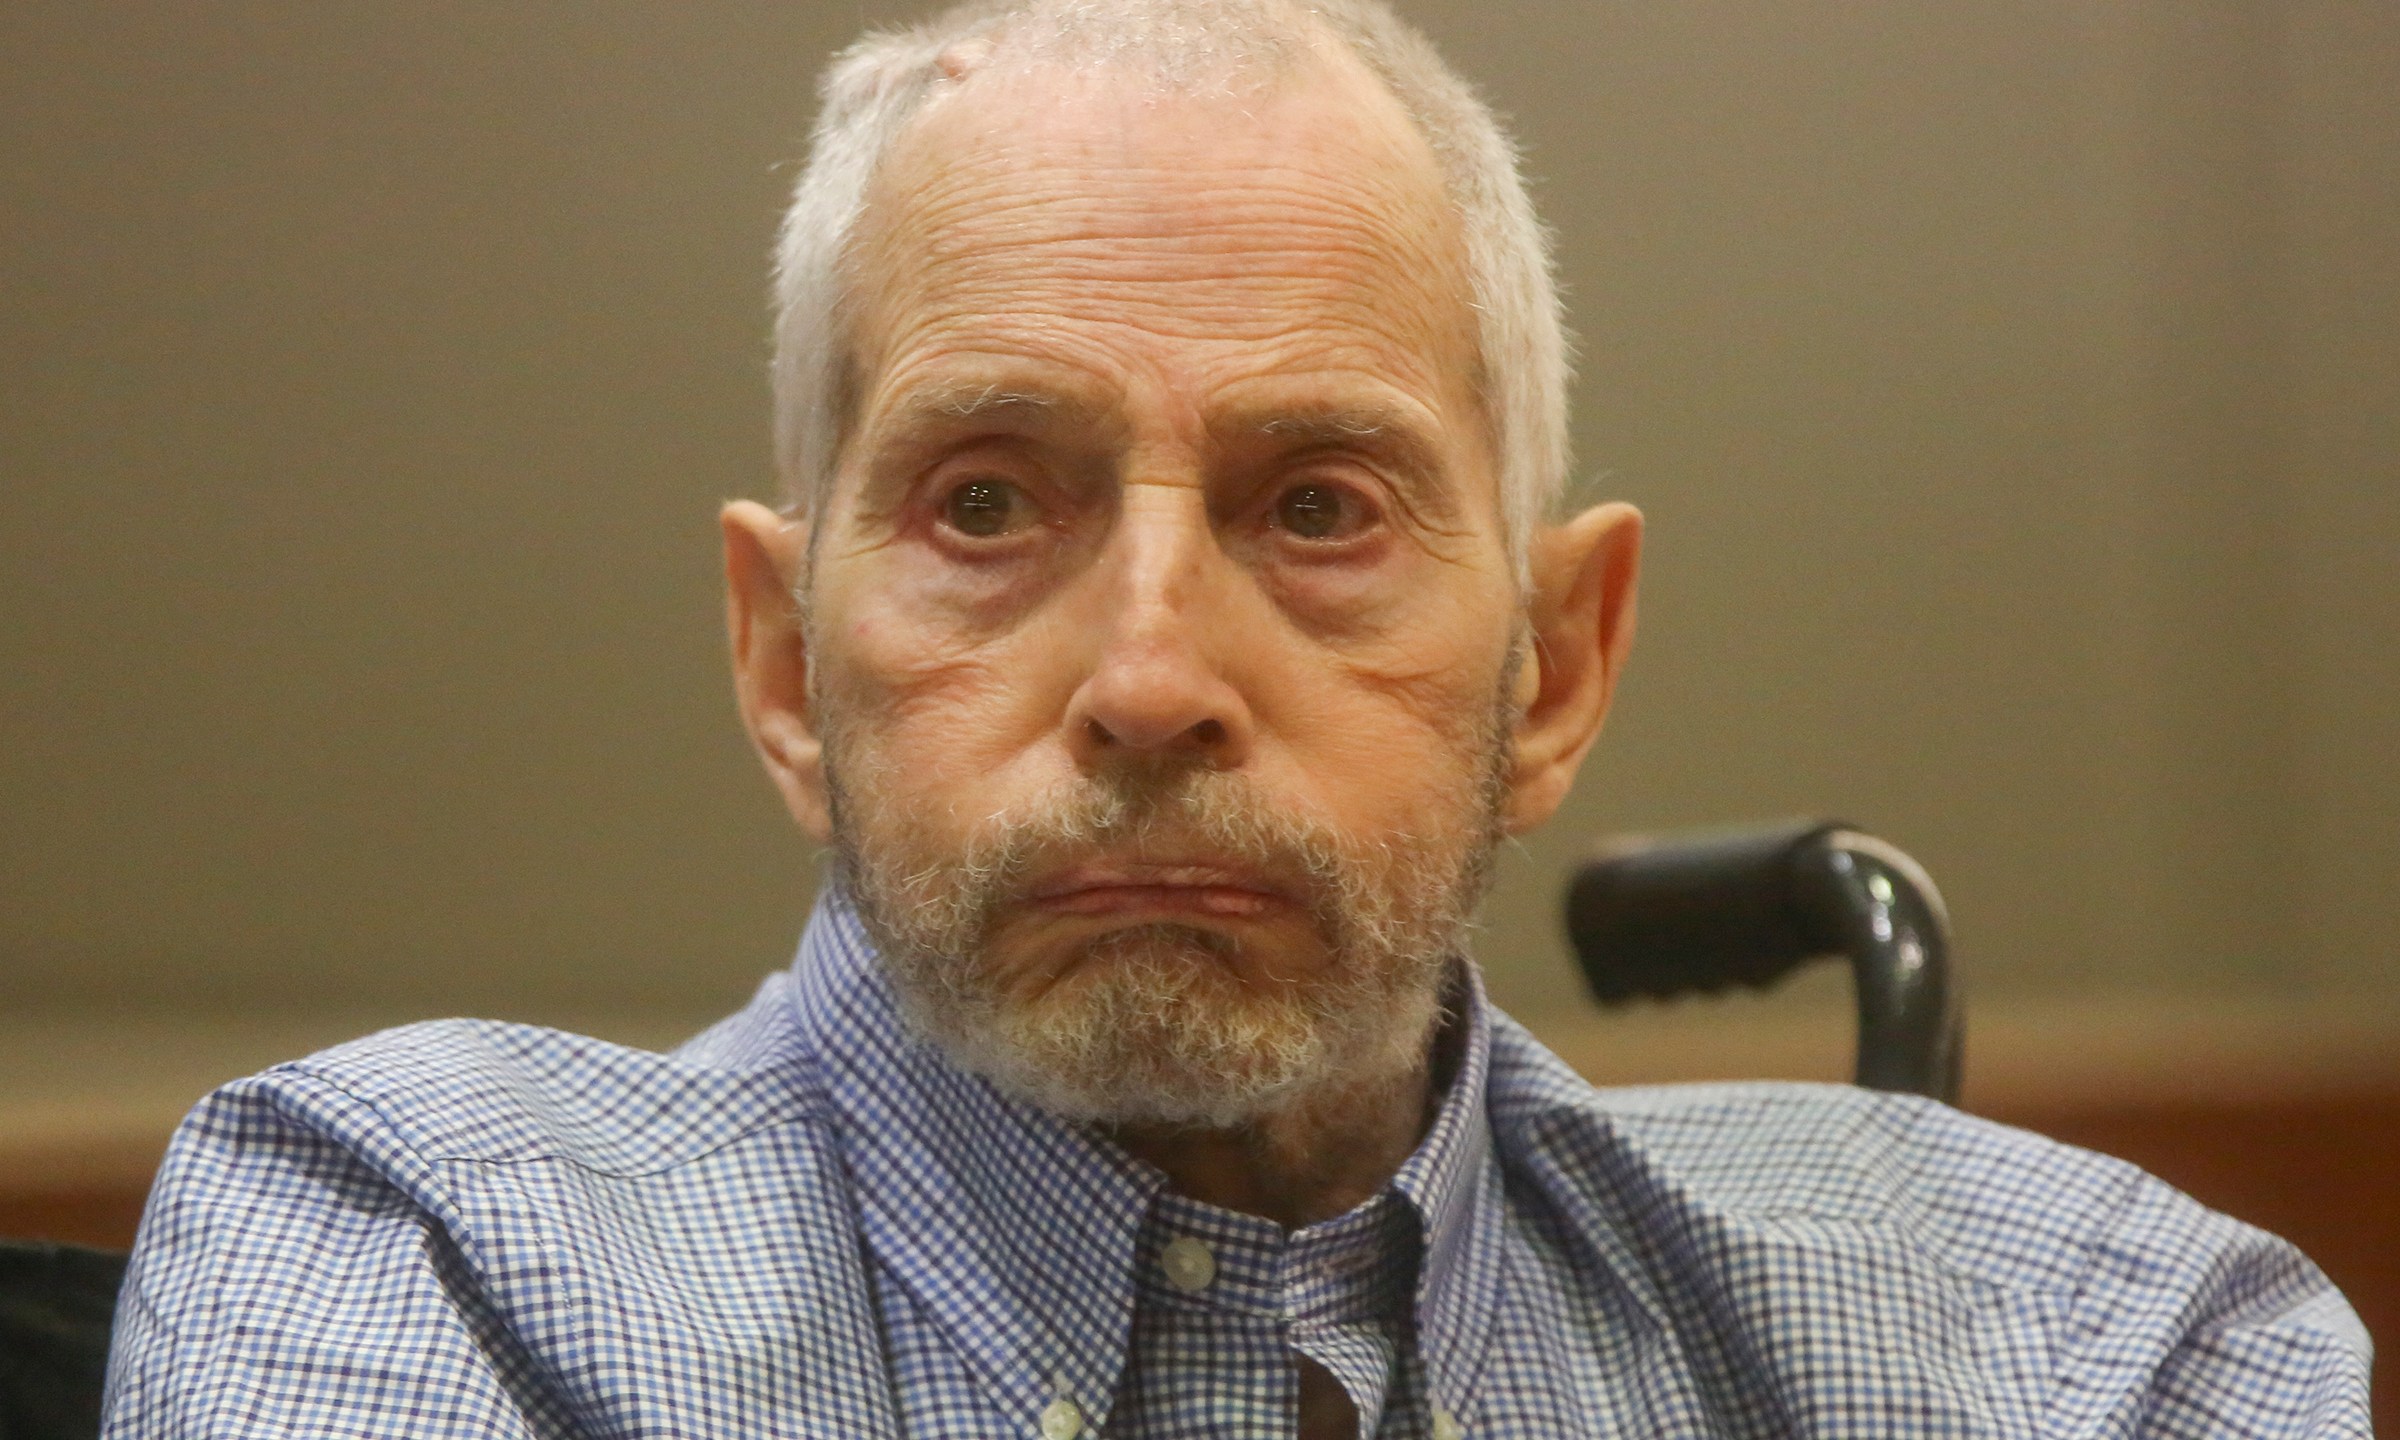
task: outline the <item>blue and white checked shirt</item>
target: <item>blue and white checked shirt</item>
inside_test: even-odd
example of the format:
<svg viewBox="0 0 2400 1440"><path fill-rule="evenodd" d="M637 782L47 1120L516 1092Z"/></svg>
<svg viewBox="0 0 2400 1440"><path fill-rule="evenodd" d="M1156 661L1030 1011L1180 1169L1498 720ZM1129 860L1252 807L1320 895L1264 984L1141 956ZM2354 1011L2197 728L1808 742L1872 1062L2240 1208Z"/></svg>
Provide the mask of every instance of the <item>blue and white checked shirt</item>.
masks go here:
<svg viewBox="0 0 2400 1440"><path fill-rule="evenodd" d="M229 1086L201 1104L179 1133L150 1202L121 1308L108 1397L108 1436L639 1436L1246 1437L1292 1433L1295 1350L1337 1378L1373 1437L2366 1436L2367 1340L2351 1311L2297 1252L2119 1163L1912 1099L1825 1086L1753 1085L1594 1091L1465 983L1462 1059L1427 1138L1382 1194L1350 1214L1295 1232L1171 1194L1153 1169L958 1072L903 1027L853 915L836 895L818 907L792 972L771 977L748 1008L665 1057L524 1026L444 1021L376 1036Z"/></svg>

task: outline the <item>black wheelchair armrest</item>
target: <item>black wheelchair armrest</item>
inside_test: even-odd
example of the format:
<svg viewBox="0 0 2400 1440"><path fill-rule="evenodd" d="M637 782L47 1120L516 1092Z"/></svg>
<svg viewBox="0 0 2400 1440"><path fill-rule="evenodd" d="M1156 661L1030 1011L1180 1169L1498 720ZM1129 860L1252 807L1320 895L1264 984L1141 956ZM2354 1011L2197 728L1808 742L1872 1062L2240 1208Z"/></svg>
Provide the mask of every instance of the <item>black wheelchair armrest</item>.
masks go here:
<svg viewBox="0 0 2400 1440"><path fill-rule="evenodd" d="M1575 873L1565 906L1568 932L1588 984L1603 1005L1734 987L1766 988L1808 960L1839 954L1852 963L1858 1015L1857 1084L1956 1102L1963 1056L1963 1027L1950 970L1946 909L1929 875L1897 847L1839 822L1813 820L1679 837L1616 842Z"/></svg>

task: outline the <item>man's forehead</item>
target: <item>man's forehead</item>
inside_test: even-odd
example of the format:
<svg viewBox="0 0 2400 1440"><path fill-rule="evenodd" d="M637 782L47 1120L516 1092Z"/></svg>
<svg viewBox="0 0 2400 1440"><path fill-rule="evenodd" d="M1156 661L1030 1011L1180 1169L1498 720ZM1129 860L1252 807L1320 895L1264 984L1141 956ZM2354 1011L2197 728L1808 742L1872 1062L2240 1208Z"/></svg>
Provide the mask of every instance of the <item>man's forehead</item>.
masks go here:
<svg viewBox="0 0 2400 1440"><path fill-rule="evenodd" d="M1126 324L1197 344L1277 348L1298 368L1381 370L1472 366L1475 350L1461 231L1430 148L1382 85L1339 50L1285 73L1269 91L1248 95L1157 88L1138 72L1017 65L971 74L929 107L885 158L855 236L853 356L865 370L913 344L1038 350L1057 326Z"/></svg>
<svg viewBox="0 0 2400 1440"><path fill-rule="evenodd" d="M1420 131L1389 91L1345 48L1328 38L1321 47L1250 80L1222 85L1166 85L1139 65L1068 65L1031 57L993 57L939 88L895 140L868 195L867 224L944 172L1013 174L1061 169L1089 176L1094 188L1117 185L1154 166L1173 166L1185 190L1241 172L1323 169L1321 180L1380 193L1385 202L1448 210L1439 164Z"/></svg>

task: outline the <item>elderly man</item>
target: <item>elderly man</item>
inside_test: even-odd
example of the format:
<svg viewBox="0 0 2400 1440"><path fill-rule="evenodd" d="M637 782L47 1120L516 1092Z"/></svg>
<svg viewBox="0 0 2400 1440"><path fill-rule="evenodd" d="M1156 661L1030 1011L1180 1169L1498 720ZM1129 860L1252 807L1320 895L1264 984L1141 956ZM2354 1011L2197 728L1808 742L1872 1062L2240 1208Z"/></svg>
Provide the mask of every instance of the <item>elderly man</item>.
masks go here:
<svg viewBox="0 0 2400 1440"><path fill-rule="evenodd" d="M841 56L780 249L777 387L789 508L725 507L730 629L742 716L795 819L839 858L795 962L740 1013L666 1057L527 1028L450 1022L376 1037L227 1088L187 1122L158 1185L126 1294L109 1406L113 1435L1474 1436L2364 1433L2365 1337L2307 1261L2124 1167L1911 1100L1806 1086L1595 1093L1485 1002L1462 942L1497 840L1551 814L1597 733L1632 632L1639 517L1619 504L1544 523L1564 470L1563 343L1540 231L1493 117L1376 0L1031 0L973 6Z"/></svg>

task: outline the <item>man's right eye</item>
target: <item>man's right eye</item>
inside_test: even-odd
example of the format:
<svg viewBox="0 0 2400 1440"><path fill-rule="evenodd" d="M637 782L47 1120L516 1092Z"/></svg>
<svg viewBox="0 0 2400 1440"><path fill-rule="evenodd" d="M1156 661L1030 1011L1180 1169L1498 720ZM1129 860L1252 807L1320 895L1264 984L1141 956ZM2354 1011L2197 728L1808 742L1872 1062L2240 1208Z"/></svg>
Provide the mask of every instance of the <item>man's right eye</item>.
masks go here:
<svg viewBox="0 0 2400 1440"><path fill-rule="evenodd" d="M1000 479L973 479L953 486L944 498L943 517L948 526L969 537L986 538L1012 533L1031 523L1033 506L1016 485Z"/></svg>

